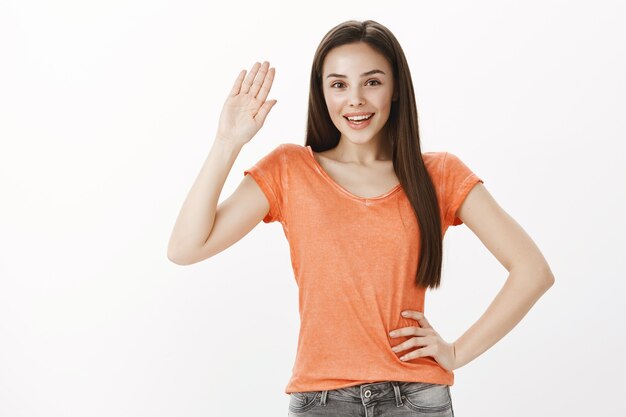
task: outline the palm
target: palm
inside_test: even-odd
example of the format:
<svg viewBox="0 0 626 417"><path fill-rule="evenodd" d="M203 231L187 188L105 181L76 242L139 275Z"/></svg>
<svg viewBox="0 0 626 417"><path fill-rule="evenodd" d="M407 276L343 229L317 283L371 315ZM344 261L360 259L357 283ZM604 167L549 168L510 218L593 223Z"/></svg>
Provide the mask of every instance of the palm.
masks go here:
<svg viewBox="0 0 626 417"><path fill-rule="evenodd" d="M239 137L251 137L261 128L261 123L255 116L260 106L256 98L251 99L245 96L229 96L225 102L220 121L221 126L230 132L230 136Z"/></svg>
<svg viewBox="0 0 626 417"><path fill-rule="evenodd" d="M276 100L265 101L271 88L275 72L274 68L268 69L269 63L264 61L263 65L256 63L244 81L245 69L240 73L223 107L219 122L218 136L239 143L247 143L263 125L266 117Z"/></svg>

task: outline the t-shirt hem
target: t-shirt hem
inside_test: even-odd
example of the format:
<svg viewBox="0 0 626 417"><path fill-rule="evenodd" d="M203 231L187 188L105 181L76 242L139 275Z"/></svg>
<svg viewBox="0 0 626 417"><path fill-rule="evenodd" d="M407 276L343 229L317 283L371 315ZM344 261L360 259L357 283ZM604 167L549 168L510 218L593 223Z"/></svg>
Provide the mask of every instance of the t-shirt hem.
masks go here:
<svg viewBox="0 0 626 417"><path fill-rule="evenodd" d="M363 384L386 381L407 382L417 382L439 384L451 386L454 384L454 375L444 378L439 377L437 378L432 378L424 377L417 379L412 379L408 380L404 379L390 379L362 380L352 381L342 384L329 384L309 385L305 387L298 388L290 383L285 387L284 392L285 394L289 394L293 392L302 392L315 391L332 390L350 387Z"/></svg>

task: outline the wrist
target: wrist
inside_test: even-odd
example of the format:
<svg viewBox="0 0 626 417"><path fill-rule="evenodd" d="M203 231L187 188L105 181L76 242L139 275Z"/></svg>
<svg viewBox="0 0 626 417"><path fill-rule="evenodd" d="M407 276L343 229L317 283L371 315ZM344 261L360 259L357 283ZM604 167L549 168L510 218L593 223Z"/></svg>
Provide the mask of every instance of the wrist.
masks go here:
<svg viewBox="0 0 626 417"><path fill-rule="evenodd" d="M458 341L454 341L452 344L453 355L454 361L454 365L453 369L457 369L464 365L461 361L461 350L459 346L458 345Z"/></svg>
<svg viewBox="0 0 626 417"><path fill-rule="evenodd" d="M235 141L231 139L224 136L217 134L214 140L214 145L226 150L230 150L239 151L244 145L244 143Z"/></svg>

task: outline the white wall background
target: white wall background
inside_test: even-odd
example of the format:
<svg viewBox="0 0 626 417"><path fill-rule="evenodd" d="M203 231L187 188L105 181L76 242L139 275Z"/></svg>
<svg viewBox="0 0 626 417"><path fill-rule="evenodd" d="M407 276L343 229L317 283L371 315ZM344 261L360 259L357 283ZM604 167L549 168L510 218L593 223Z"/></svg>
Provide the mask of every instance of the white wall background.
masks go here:
<svg viewBox="0 0 626 417"><path fill-rule="evenodd" d="M232 193L247 168L281 142L303 143L310 67L316 46L328 29L347 19L374 19L392 29L408 57L416 89L423 151L448 150L460 156L483 180L494 197L533 237L552 267L557 282L515 329L484 354L455 372L453 403L457 417L626 415L622 394L626 344L624 335L626 170L624 160L626 93L626 6L621 1L415 1L303 2L279 1L222 3L162 0L56 1L7 1L0 3L0 417L121 417L287 415L288 396L283 393L294 359L299 325L297 295L286 242L279 223L261 224L242 240L208 261L182 268L166 259L167 243L179 209L210 148L223 102L239 71L265 59L278 70L270 98L279 99L261 131L242 151L225 185L220 201ZM426 315L445 340L454 341L480 317L507 277L506 271L465 225L448 230L442 289L427 293Z"/></svg>

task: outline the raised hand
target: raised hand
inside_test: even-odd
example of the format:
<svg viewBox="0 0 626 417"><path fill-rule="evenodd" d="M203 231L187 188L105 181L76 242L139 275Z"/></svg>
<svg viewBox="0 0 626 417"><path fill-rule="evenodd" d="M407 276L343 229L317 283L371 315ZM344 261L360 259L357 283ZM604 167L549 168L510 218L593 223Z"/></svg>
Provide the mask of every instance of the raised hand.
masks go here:
<svg viewBox="0 0 626 417"><path fill-rule="evenodd" d="M445 369L450 371L456 369L456 361L454 345L445 341L441 337L428 322L423 313L418 311L406 310L408 314L402 316L417 320L420 327L406 327L394 330L390 333L390 337L407 336L415 336L391 348L395 352L401 352L413 347L422 347L403 355L400 359L404 361L410 360L419 357L431 356Z"/></svg>
<svg viewBox="0 0 626 417"><path fill-rule="evenodd" d="M224 104L219 120L217 138L237 144L243 145L251 140L251 139L263 125L269 111L276 104L277 100L266 100L272 85L275 73L275 68L269 68L269 62L265 61L261 64L256 62L246 77L246 70L242 70L236 80Z"/></svg>

